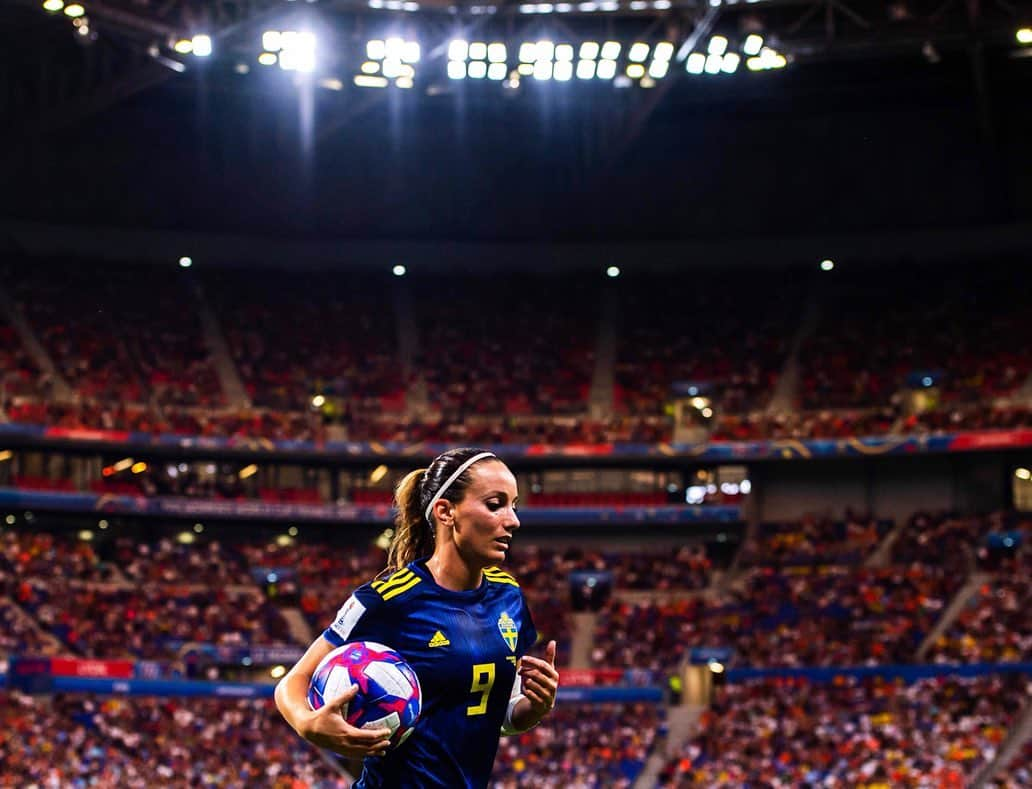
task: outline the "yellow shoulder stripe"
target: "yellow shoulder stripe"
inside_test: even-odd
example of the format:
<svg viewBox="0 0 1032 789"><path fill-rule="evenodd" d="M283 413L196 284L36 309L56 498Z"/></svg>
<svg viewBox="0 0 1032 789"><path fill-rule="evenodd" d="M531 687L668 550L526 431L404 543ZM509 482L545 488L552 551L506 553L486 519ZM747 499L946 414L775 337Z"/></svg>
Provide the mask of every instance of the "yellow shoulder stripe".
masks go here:
<svg viewBox="0 0 1032 789"><path fill-rule="evenodd" d="M496 568L484 568L484 575L488 581L512 585L518 588L519 586L514 577Z"/></svg>
<svg viewBox="0 0 1032 789"><path fill-rule="evenodd" d="M402 594L421 582L421 578L417 576L413 576L411 579L399 586L394 587L385 593L381 593L384 601L387 601Z"/></svg>
<svg viewBox="0 0 1032 789"><path fill-rule="evenodd" d="M390 589L406 582L416 575L410 570L406 569L402 569L387 579L379 581L375 581L370 585L373 589L382 594L386 591Z"/></svg>

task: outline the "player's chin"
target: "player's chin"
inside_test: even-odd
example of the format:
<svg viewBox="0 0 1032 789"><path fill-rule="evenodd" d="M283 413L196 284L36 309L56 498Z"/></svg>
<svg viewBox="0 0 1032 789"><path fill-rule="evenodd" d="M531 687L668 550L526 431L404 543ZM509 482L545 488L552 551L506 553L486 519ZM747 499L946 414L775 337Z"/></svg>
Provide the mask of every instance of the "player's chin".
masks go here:
<svg viewBox="0 0 1032 789"><path fill-rule="evenodd" d="M487 557L492 562L505 560L507 553L507 546L493 541L487 548Z"/></svg>

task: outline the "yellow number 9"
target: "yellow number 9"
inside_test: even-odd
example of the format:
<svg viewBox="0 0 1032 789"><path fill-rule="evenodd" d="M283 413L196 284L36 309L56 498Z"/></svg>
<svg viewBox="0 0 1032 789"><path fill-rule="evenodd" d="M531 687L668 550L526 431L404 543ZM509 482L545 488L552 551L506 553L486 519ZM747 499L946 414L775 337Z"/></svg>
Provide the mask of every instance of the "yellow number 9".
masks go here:
<svg viewBox="0 0 1032 789"><path fill-rule="evenodd" d="M467 707L467 716L483 715L487 711L488 700L495 681L495 665L491 663L473 664L473 678L470 693L482 693L479 703Z"/></svg>

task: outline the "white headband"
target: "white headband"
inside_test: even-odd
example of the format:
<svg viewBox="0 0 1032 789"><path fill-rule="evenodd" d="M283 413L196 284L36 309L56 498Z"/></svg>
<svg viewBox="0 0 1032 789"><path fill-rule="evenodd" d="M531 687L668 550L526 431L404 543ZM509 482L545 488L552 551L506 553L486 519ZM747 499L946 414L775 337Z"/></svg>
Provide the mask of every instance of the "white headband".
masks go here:
<svg viewBox="0 0 1032 789"><path fill-rule="evenodd" d="M487 458L497 458L492 452L483 452L472 457L460 465L456 471L447 479L434 495L428 505L425 511L425 516L428 522L432 524L431 514L434 506L455 480L472 465L480 460Z"/></svg>

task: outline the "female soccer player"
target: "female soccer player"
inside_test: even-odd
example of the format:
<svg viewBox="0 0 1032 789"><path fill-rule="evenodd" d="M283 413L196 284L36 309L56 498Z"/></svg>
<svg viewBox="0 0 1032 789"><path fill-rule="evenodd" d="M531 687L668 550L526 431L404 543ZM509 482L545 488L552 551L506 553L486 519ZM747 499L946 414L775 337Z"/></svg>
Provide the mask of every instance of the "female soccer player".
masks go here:
<svg viewBox="0 0 1032 789"><path fill-rule="evenodd" d="M427 469L410 472L396 488L397 528L388 553L387 576L358 588L339 610L335 620L279 683L275 695L277 707L297 733L316 745L365 762L357 789L423 787L487 787L501 733L519 733L536 725L554 706L560 676L554 667L556 642L549 642L543 660L525 654L538 638L526 602L515 579L495 566L504 560L519 521L516 515L517 489L515 478L506 465L490 452L467 448L445 451ZM396 649L416 671L422 687L422 715L413 732L398 748L387 751L388 729L362 730L348 725L339 712L358 691L355 687L314 713L305 699L311 676L322 658L336 647L357 640L372 640Z"/></svg>

